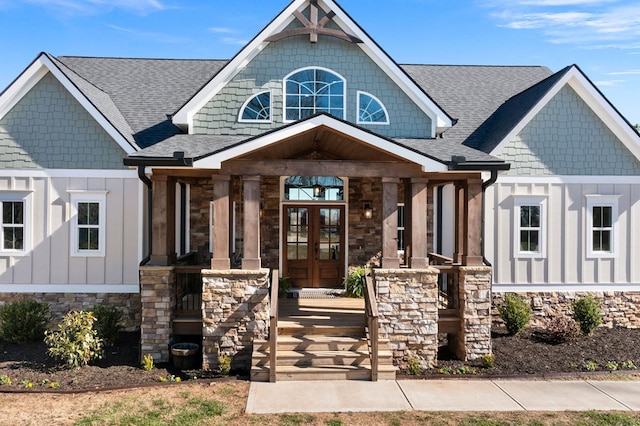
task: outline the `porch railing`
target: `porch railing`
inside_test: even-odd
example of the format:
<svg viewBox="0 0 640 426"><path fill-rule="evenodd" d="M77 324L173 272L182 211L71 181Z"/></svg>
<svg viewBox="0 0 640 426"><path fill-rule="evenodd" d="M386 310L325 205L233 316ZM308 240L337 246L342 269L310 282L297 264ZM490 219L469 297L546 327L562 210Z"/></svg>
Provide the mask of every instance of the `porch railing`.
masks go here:
<svg viewBox="0 0 640 426"><path fill-rule="evenodd" d="M371 381L378 381L379 350L378 329L378 310L372 277L368 274L365 279L365 309L367 320L367 326L369 337L371 371Z"/></svg>
<svg viewBox="0 0 640 426"><path fill-rule="evenodd" d="M430 264L440 272L438 283L438 329L439 333L458 333L462 331L462 327L461 296L459 286L459 274L460 264L454 263L453 259L437 253L429 253Z"/></svg>
<svg viewBox="0 0 640 426"><path fill-rule="evenodd" d="M278 329L278 312L279 280L279 270L274 269L271 276L270 313L269 353L270 354L269 365L270 365L269 372L269 378L270 382L275 383L276 381L277 351Z"/></svg>

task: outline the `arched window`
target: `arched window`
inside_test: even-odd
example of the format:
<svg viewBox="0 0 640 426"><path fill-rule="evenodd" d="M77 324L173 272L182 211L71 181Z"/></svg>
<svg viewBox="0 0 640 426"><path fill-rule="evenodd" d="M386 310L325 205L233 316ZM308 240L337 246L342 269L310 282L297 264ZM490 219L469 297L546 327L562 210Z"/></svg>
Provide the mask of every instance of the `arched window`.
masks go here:
<svg viewBox="0 0 640 426"><path fill-rule="evenodd" d="M373 95L365 92L358 92L358 110L359 108L357 124L389 124L388 113L383 103Z"/></svg>
<svg viewBox="0 0 640 426"><path fill-rule="evenodd" d="M285 121L294 121L305 118L320 112L326 112L342 119L345 117L345 79L329 70L320 68L306 68L294 72L285 78Z"/></svg>
<svg viewBox="0 0 640 426"><path fill-rule="evenodd" d="M253 96L247 100L240 110L240 114L239 121L271 121L271 91L264 91Z"/></svg>

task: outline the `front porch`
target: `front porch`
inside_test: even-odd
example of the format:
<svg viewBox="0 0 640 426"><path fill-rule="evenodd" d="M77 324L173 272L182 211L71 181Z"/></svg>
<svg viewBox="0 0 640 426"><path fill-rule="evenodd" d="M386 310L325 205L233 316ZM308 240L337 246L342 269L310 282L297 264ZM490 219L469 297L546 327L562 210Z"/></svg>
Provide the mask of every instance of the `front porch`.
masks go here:
<svg viewBox="0 0 640 426"><path fill-rule="evenodd" d="M142 304L142 354L151 353L159 361L168 360L169 344L187 333L195 334L199 327L193 304L184 309L185 303L201 302L201 333L204 368L216 368L221 355L233 356L235 368L249 370L255 341L267 340L280 326L272 323L273 287L281 278L288 278L294 287L340 287L349 267L362 265L375 260L367 330L370 346L379 337L387 345L395 364L401 366L413 357L429 367L436 362L438 327L446 327L454 353L466 360L490 352L489 325L491 269L483 266L481 242L483 180L480 172L456 157L454 167L419 158L413 152L355 128L349 129L361 139L324 125L279 139L277 133L269 134L272 144L234 152L215 165L202 159L201 168L160 167L153 169L151 200L151 250L149 263L141 268ZM428 254L439 249L434 234L444 232L437 224L445 216L452 216L451 258ZM193 268L201 268L202 295L197 296L177 290L181 275L194 272ZM438 209L434 208L436 192L447 185L453 194L450 205ZM438 275L447 276L448 305L438 309ZM478 289L470 289L467 271L476 271L480 277ZM178 265L190 251L196 265ZM269 270L280 270L279 276L270 277ZM370 320L373 310L377 311L375 323Z"/></svg>

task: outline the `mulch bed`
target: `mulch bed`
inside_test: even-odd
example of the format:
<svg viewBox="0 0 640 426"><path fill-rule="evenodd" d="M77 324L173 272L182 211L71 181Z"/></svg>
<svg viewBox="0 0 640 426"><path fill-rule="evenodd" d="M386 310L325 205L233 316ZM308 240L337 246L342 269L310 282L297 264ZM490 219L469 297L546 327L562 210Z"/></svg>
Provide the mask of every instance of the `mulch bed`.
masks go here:
<svg viewBox="0 0 640 426"><path fill-rule="evenodd" d="M447 359L447 354L443 352L437 368L422 372L420 377L429 378L458 377L460 372L464 377L505 377L542 376L583 373L592 367L597 371L610 373L613 361L618 365L618 370L634 374L640 371L624 368L622 364L632 361L634 365L640 365L640 329L599 329L590 336L582 336L570 342L554 344L549 341L544 331L539 329L528 329L515 336L509 336L502 327L493 327L493 351L495 355L495 364L493 368L483 368L480 362L463 363L455 360ZM73 370L65 369L47 355L47 348L43 342L34 342L23 344L11 344L0 340L0 391L36 390L57 391L71 391L156 385L162 383L161 378L171 382L172 378L180 377L181 381L197 379L216 379L222 377L219 373L200 370L181 371L170 364L160 364L148 372L139 367L139 332L120 334L114 346L106 349L104 358L88 366ZM11 379L11 384L1 382L3 375Z"/></svg>

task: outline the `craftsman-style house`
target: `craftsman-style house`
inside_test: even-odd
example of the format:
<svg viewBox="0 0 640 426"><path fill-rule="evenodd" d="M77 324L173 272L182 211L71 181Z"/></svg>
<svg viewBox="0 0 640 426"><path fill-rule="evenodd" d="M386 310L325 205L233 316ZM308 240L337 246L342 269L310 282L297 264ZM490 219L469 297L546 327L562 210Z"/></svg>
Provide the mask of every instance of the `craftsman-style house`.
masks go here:
<svg viewBox="0 0 640 426"><path fill-rule="evenodd" d="M640 266L632 261L640 255L640 243L634 238L640 221L640 136L575 64L555 73L544 67L398 65L334 0L294 0L230 61L55 57L43 52L0 96L0 195L3 237L0 252L0 302L19 295L48 301L56 312L115 302L126 314L129 328L141 328L141 352L168 361L172 342L193 339L202 345L202 366L214 368L221 354L231 355L238 367L248 367L253 356L254 379L275 380L276 364L285 378L295 374L278 362L278 282L291 284L290 295L316 297L341 288L350 267L374 263L366 297L365 351L369 349L371 378L394 376L378 352L400 365L412 356L429 366L437 362L438 345L445 335L450 350L461 359L474 359L491 351L491 304L507 291L530 296L538 320L565 312L576 293L593 292L605 299L604 314L608 325L640 326ZM297 330L309 341L323 326L317 322ZM360 363L333 362L334 367L357 370L361 373Z"/></svg>

